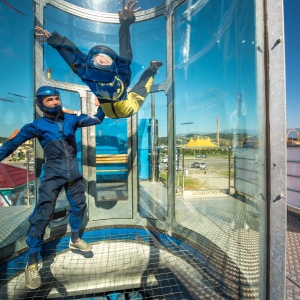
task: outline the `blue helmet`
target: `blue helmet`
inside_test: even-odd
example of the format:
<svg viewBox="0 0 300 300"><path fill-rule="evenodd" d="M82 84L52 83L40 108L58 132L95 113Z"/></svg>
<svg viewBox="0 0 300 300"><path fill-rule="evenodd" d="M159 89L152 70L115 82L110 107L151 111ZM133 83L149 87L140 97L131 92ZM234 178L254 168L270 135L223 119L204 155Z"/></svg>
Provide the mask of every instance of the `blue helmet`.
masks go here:
<svg viewBox="0 0 300 300"><path fill-rule="evenodd" d="M36 98L38 107L44 112L55 116L58 112L62 111L62 106L60 105L58 105L52 108L47 107L43 105L43 101L44 97L51 96L60 96L60 95L59 91L55 88L50 86L43 86L39 88L38 89L36 93Z"/></svg>
<svg viewBox="0 0 300 300"><path fill-rule="evenodd" d="M116 61L118 57L117 53L115 51L108 47L101 45L97 45L90 49L89 53L88 54L88 61L90 65L90 66L86 71L86 79L93 81L96 81L104 83L109 83L114 81L114 77L117 76L117 65ZM98 54L103 54L108 56L111 60L112 61L111 65L96 65L94 62L94 56Z"/></svg>

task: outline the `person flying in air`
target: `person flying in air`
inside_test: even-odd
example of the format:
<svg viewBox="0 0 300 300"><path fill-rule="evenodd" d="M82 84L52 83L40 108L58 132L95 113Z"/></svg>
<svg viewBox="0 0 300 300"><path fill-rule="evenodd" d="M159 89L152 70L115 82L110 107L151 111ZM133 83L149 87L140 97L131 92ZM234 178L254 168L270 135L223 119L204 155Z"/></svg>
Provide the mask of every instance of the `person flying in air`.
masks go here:
<svg viewBox="0 0 300 300"><path fill-rule="evenodd" d="M143 104L150 91L154 81L154 77L158 70L163 64L162 61L152 60L149 67L143 73L137 84L127 93L127 89L130 83L131 75L131 69L130 67L133 57L130 39L130 25L135 22L135 13L141 9L139 8L134 9L138 2L133 2L133 0L129 0L127 6L125 0L122 3L123 9L118 11L120 24L119 35L119 55L112 49L104 45L97 45L90 49L87 55L81 52L75 44L55 31L51 34L46 30L38 26L35 27L35 32L37 36L41 36L51 46L56 49L71 68L91 90L95 94L102 109L107 117L112 118L126 118L136 114Z"/></svg>

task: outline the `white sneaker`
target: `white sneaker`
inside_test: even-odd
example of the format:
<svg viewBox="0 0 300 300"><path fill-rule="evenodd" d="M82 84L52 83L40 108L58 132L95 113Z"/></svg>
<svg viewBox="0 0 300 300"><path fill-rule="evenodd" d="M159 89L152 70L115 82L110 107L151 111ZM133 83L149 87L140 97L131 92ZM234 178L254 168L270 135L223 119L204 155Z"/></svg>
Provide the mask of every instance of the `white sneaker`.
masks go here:
<svg viewBox="0 0 300 300"><path fill-rule="evenodd" d="M73 242L72 244L71 239L69 243L69 248L79 250L84 252L91 251L92 247L92 246L88 244L83 240L82 241L79 237L74 244Z"/></svg>
<svg viewBox="0 0 300 300"><path fill-rule="evenodd" d="M38 265L36 262L35 264L29 265L27 264L25 269L25 273L26 287L30 289L36 289L40 287L41 285L41 277L38 270Z"/></svg>

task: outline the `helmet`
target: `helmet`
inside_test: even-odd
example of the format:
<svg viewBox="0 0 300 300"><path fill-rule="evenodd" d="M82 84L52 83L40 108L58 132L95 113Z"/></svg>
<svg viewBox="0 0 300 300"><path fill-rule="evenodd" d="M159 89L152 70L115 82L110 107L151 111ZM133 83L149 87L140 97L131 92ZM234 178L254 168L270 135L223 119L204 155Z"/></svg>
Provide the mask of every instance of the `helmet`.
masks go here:
<svg viewBox="0 0 300 300"><path fill-rule="evenodd" d="M108 83L113 81L115 76L117 75L117 72L116 59L118 56L116 52L110 48L102 45L97 45L90 49L89 53L88 54L88 60L91 67L87 69L87 78L88 80L97 81L104 83ZM104 56L108 56L111 60L111 65L99 65L94 63L94 56L99 54L103 54Z"/></svg>
<svg viewBox="0 0 300 300"><path fill-rule="evenodd" d="M36 98L38 107L44 112L55 116L58 112L62 111L62 106L60 105L58 105L52 108L47 107L43 105L43 101L44 97L51 96L60 96L60 95L59 91L55 88L50 86L43 86L39 88L36 93Z"/></svg>
<svg viewBox="0 0 300 300"><path fill-rule="evenodd" d="M118 56L116 52L112 49L106 46L102 45L97 45L90 49L89 53L88 54L89 59L92 60L93 57L98 54L105 54L111 57L113 61Z"/></svg>

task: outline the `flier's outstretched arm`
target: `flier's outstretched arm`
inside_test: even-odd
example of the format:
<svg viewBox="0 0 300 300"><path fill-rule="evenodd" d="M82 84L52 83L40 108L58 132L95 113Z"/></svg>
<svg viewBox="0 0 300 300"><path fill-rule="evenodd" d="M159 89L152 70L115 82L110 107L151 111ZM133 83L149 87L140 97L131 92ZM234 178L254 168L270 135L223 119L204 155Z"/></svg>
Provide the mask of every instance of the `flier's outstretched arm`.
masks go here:
<svg viewBox="0 0 300 300"><path fill-rule="evenodd" d="M122 5L123 9L118 11L120 21L122 19L129 19L133 17L135 13L139 11L141 8L139 7L135 9L134 8L138 3L138 1L135 1L133 4L133 0L129 0L127 6L126 5L126 0L123 0L122 3Z"/></svg>
<svg viewBox="0 0 300 300"><path fill-rule="evenodd" d="M136 0L133 4L133 0L129 0L127 6L126 5L126 0L122 0L122 5L123 9L118 11L120 24L119 35L119 51L120 57L124 58L130 61L131 61L133 57L130 36L129 26L133 23L135 22L135 13L139 11L141 7L134 9L138 2Z"/></svg>
<svg viewBox="0 0 300 300"><path fill-rule="evenodd" d="M77 66L81 66L82 63L86 60L87 56L79 50L79 48L71 41L67 37L61 36L58 32L54 31L52 34L48 31L36 25L35 30L35 36L42 37L42 41L47 43L58 51L62 57L72 69L74 73L79 75L78 73Z"/></svg>
<svg viewBox="0 0 300 300"><path fill-rule="evenodd" d="M35 35L43 38L43 42L47 42L47 40L50 36L51 34L46 30L38 26L35 26Z"/></svg>

